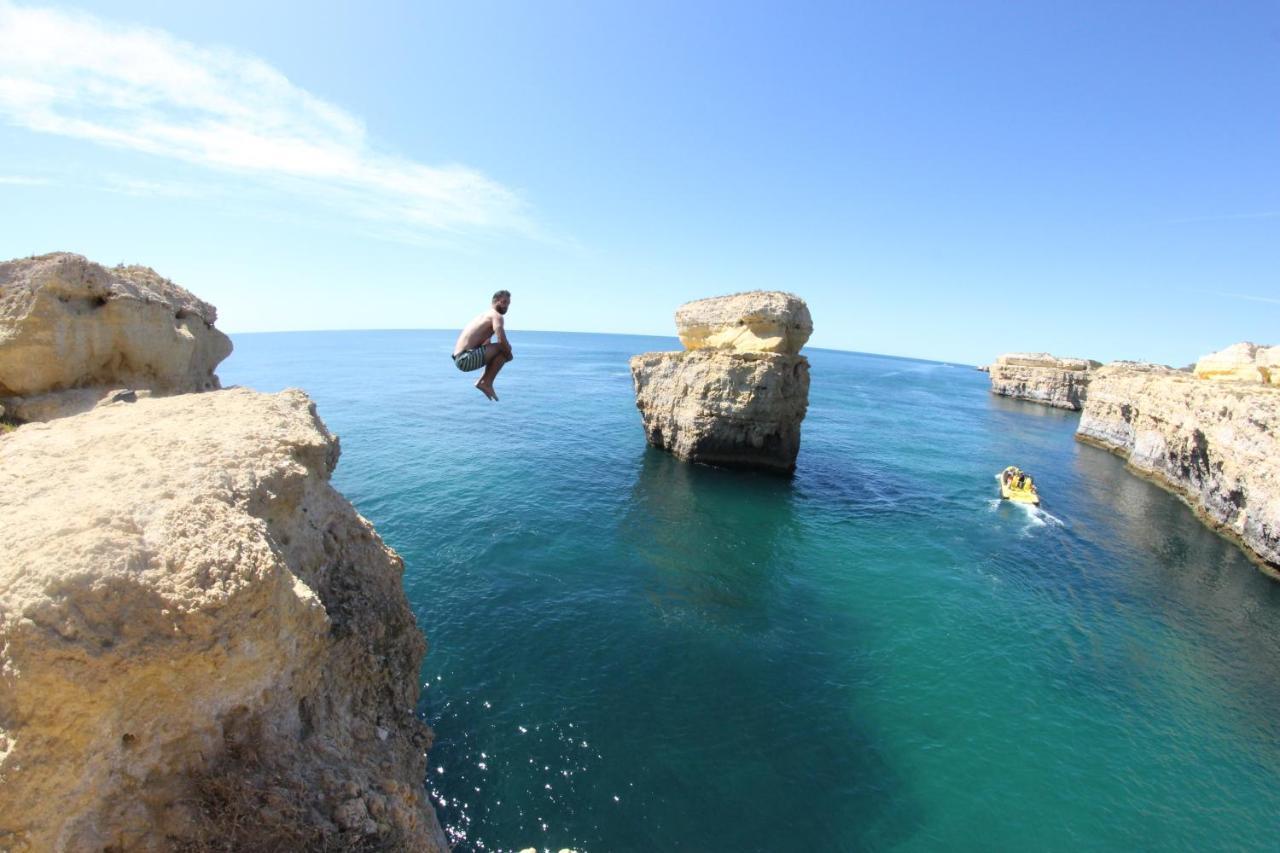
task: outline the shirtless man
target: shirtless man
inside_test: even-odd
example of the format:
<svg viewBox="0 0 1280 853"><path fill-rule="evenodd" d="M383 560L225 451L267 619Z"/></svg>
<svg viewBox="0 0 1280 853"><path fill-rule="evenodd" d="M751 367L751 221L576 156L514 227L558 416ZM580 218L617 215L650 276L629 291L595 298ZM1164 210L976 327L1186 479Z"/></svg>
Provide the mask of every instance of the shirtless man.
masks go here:
<svg viewBox="0 0 1280 853"><path fill-rule="evenodd" d="M511 296L507 290L500 290L493 295L490 310L473 318L461 332L455 345L453 359L455 365L462 371L470 371L485 367L484 373L474 384L491 401L499 400L493 388L493 382L497 374L506 362L513 360L513 353L505 333L504 316L510 306ZM489 341L495 334L498 339L497 344Z"/></svg>

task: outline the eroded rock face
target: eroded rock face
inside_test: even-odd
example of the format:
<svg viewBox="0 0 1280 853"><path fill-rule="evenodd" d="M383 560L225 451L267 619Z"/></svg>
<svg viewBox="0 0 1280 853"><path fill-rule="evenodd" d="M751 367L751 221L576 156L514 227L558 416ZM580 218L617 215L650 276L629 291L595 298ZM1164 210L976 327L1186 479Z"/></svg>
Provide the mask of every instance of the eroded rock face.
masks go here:
<svg viewBox="0 0 1280 853"><path fill-rule="evenodd" d="M1118 361L1094 372L1076 438L1112 450L1126 458L1131 466L1181 495L1210 525L1234 537L1273 575L1280 577L1280 388L1256 384L1206 382L1180 370Z"/></svg>
<svg viewBox="0 0 1280 853"><path fill-rule="evenodd" d="M73 254L60 253L0 263L0 402L21 418L23 398L69 390L125 388L145 389L161 395L207 390L220 387L214 369L231 351L231 341L214 327L216 309L144 266L106 268ZM46 400L44 411L53 411Z"/></svg>
<svg viewBox="0 0 1280 853"><path fill-rule="evenodd" d="M1246 342L1242 342L1215 353L1201 357L1194 366L1194 373L1197 378L1219 381L1237 381L1263 384L1280 385L1280 346L1265 347Z"/></svg>
<svg viewBox="0 0 1280 853"><path fill-rule="evenodd" d="M632 357L631 366L639 408L648 442L685 460L729 467L756 468L786 472L793 471L800 444L800 425L806 413L809 384L808 362L804 356L754 352L740 353L699 350L693 352L649 353Z"/></svg>
<svg viewBox="0 0 1280 853"><path fill-rule="evenodd" d="M637 402L648 442L689 462L786 472L794 471L800 444L800 427L807 410L810 365L798 351L813 330L807 305L793 294L759 291L686 303L676 311L677 327L687 352L637 354L630 361Z"/></svg>
<svg viewBox="0 0 1280 853"><path fill-rule="evenodd" d="M17 851L164 850L201 841L235 849L318 849L321 839L368 844L371 849L447 850L422 783L430 732L414 714L424 644L401 588L402 561L329 483L339 449L302 392L229 391L108 403L90 412L0 434L0 849Z"/></svg>
<svg viewBox="0 0 1280 853"><path fill-rule="evenodd" d="M813 325L807 305L796 295L778 291L753 291L699 300L684 304L675 312L677 332L686 350L718 349L740 352L766 352L797 355L812 333Z"/></svg>
<svg viewBox="0 0 1280 853"><path fill-rule="evenodd" d="M1059 408L1080 410L1086 397L1092 371L1100 366L1098 362L1075 358L1061 358L1045 353L1008 353L1000 356L989 368L992 393L1031 401Z"/></svg>

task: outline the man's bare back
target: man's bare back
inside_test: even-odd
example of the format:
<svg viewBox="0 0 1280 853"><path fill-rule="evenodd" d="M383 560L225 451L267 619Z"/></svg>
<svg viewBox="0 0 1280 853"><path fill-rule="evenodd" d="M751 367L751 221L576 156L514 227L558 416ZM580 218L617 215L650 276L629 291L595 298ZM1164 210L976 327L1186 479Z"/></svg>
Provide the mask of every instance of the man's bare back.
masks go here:
<svg viewBox="0 0 1280 853"><path fill-rule="evenodd" d="M473 348L490 340L494 333L494 319L502 319L495 309L490 309L471 320L461 332L454 347L454 352L459 353Z"/></svg>
<svg viewBox="0 0 1280 853"><path fill-rule="evenodd" d="M489 399L495 402L498 398L493 388L493 380L504 364L514 358L505 330L504 315L509 307L511 299L509 291L501 290L494 294L490 309L471 320L460 334L455 345L453 356L454 364L461 370L468 371L484 367L486 371L474 385ZM494 335L498 339L496 343L489 341Z"/></svg>

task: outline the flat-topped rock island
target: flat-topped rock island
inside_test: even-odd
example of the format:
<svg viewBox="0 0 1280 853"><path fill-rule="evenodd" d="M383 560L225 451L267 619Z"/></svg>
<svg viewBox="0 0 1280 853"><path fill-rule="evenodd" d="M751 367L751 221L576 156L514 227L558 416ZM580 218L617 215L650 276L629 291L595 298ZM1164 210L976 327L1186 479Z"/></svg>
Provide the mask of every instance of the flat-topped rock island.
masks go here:
<svg viewBox="0 0 1280 853"><path fill-rule="evenodd" d="M798 296L776 291L756 291L689 302L676 311L676 326L686 351L635 355L630 362L636 397L648 443L684 460L720 466L793 472L800 445L800 427L808 406L809 363L799 352L813 330L808 308Z"/></svg>

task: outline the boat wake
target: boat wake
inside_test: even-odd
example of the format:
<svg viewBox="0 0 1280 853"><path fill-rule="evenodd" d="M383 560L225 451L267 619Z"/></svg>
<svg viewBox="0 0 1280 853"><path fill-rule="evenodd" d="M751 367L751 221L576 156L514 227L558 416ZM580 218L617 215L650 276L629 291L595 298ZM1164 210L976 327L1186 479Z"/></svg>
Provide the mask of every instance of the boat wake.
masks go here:
<svg viewBox="0 0 1280 853"><path fill-rule="evenodd" d="M1008 504L1012 507L1024 513L1029 523L1029 529L1043 527L1066 527L1066 523L1061 519L1048 512L1036 505L1004 500L998 497L988 500L988 511L997 512L1002 504ZM998 483L999 478L997 474L996 478Z"/></svg>
<svg viewBox="0 0 1280 853"><path fill-rule="evenodd" d="M1065 527L1065 522L1059 518L1044 510L1038 506L1027 504L1016 503L1012 504L1024 512L1027 516L1033 527L1042 527L1046 526Z"/></svg>

